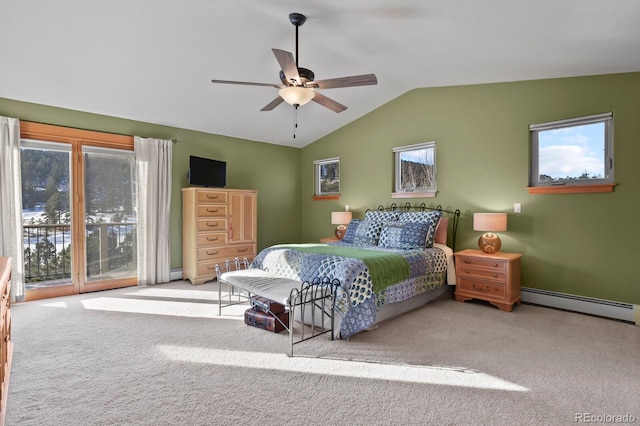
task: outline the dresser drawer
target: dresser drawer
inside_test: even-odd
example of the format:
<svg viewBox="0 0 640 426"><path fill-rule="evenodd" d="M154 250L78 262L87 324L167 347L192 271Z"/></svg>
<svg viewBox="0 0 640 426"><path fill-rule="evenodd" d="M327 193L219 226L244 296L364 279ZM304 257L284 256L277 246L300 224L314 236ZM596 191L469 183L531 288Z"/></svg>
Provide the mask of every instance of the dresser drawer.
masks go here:
<svg viewBox="0 0 640 426"><path fill-rule="evenodd" d="M210 219L197 219L197 231L227 231L227 222L226 218L224 219L219 219L214 218Z"/></svg>
<svg viewBox="0 0 640 426"><path fill-rule="evenodd" d="M489 259L485 258L477 257L458 256L459 266L463 268L470 267L489 268L487 269L506 271L508 263L506 261L497 259Z"/></svg>
<svg viewBox="0 0 640 426"><path fill-rule="evenodd" d="M255 256L255 252L254 245L250 244L246 245L241 245L222 247L199 248L197 251L197 261L204 261L218 259L232 259L236 257L251 257Z"/></svg>
<svg viewBox="0 0 640 426"><path fill-rule="evenodd" d="M197 218L218 217L227 217L227 206L221 205L198 205L197 210Z"/></svg>
<svg viewBox="0 0 640 426"><path fill-rule="evenodd" d="M460 265L457 272L458 276L463 277L470 277L485 278L489 279L493 281L502 282L507 282L507 276L506 271L502 270L491 270L475 268L464 265Z"/></svg>
<svg viewBox="0 0 640 426"><path fill-rule="evenodd" d="M209 247L223 245L227 244L227 232L217 232L215 233L198 233L197 238L197 247Z"/></svg>
<svg viewBox="0 0 640 426"><path fill-rule="evenodd" d="M198 191L197 193L196 200L198 204L209 203L219 203L223 204L227 203L227 192L207 191Z"/></svg>
<svg viewBox="0 0 640 426"><path fill-rule="evenodd" d="M462 276L464 277L458 277L458 284L459 289L467 293L473 293L485 297L491 297L497 299L504 300L506 296L506 286L502 284L469 278Z"/></svg>

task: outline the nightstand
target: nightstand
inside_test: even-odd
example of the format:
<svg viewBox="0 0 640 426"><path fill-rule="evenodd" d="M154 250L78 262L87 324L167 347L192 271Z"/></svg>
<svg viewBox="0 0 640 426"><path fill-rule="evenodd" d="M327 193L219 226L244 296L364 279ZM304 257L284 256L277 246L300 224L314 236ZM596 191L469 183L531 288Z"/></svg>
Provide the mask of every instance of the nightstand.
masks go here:
<svg viewBox="0 0 640 426"><path fill-rule="evenodd" d="M325 243L338 242L339 240L335 237L329 237L325 238L321 238L320 241L321 243Z"/></svg>
<svg viewBox="0 0 640 426"><path fill-rule="evenodd" d="M455 300L461 302L472 299L478 299L487 301L502 310L508 312L512 311L513 305L521 301L520 287L521 277L521 268L520 261L522 254L500 252L496 253L485 253L479 250L463 250L454 254L455 258L457 281L455 293Z"/></svg>

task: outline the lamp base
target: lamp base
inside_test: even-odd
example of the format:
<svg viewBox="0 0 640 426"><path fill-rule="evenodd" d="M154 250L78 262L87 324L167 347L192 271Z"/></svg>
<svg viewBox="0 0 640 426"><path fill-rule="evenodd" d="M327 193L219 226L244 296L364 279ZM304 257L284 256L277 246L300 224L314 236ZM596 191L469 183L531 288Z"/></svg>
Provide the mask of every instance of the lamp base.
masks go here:
<svg viewBox="0 0 640 426"><path fill-rule="evenodd" d="M495 253L499 251L501 247L501 241L497 235L493 233L485 233L480 237L478 241L478 245L481 250L486 253Z"/></svg>
<svg viewBox="0 0 640 426"><path fill-rule="evenodd" d="M339 225L336 229L334 233L335 237L340 240L343 239L346 232L347 227L344 225Z"/></svg>

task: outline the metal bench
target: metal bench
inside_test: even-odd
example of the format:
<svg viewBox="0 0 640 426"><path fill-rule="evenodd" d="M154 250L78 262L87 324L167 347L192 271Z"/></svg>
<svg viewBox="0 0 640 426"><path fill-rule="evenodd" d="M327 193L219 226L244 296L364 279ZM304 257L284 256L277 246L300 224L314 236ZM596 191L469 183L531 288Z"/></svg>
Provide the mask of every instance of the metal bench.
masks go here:
<svg viewBox="0 0 640 426"><path fill-rule="evenodd" d="M222 292L222 285L226 283L228 287L228 302L225 307L248 301L253 296L259 296L284 305L289 312L289 321L286 325L275 315L275 319L280 322L289 333L289 345L288 356L293 357L293 346L307 340L331 332L331 339L334 340L334 320L336 291L339 284L338 280L316 280L312 283L299 281L279 276L270 272L255 268L250 268L247 259L240 260L236 258L233 263L227 259L224 273L218 265L215 266L218 285L219 305L219 316L223 307ZM301 322L299 339L295 339L294 324L296 320ZM305 324L310 326L310 335L305 336ZM330 320L330 327L325 326L325 320ZM231 269L234 264L235 270Z"/></svg>

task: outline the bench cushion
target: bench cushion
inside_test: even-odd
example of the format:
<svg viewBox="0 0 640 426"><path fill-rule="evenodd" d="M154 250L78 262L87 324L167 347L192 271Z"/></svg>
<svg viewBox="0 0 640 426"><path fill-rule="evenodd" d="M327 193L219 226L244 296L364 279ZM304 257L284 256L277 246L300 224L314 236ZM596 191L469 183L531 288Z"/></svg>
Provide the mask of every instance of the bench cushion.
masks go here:
<svg viewBox="0 0 640 426"><path fill-rule="evenodd" d="M223 273L220 278L222 282L225 282L235 287L266 298L284 305L289 305L289 298L291 294L291 290L295 288L300 288L302 282L291 279L281 277L267 271L256 268L249 268L249 269L227 272Z"/></svg>

